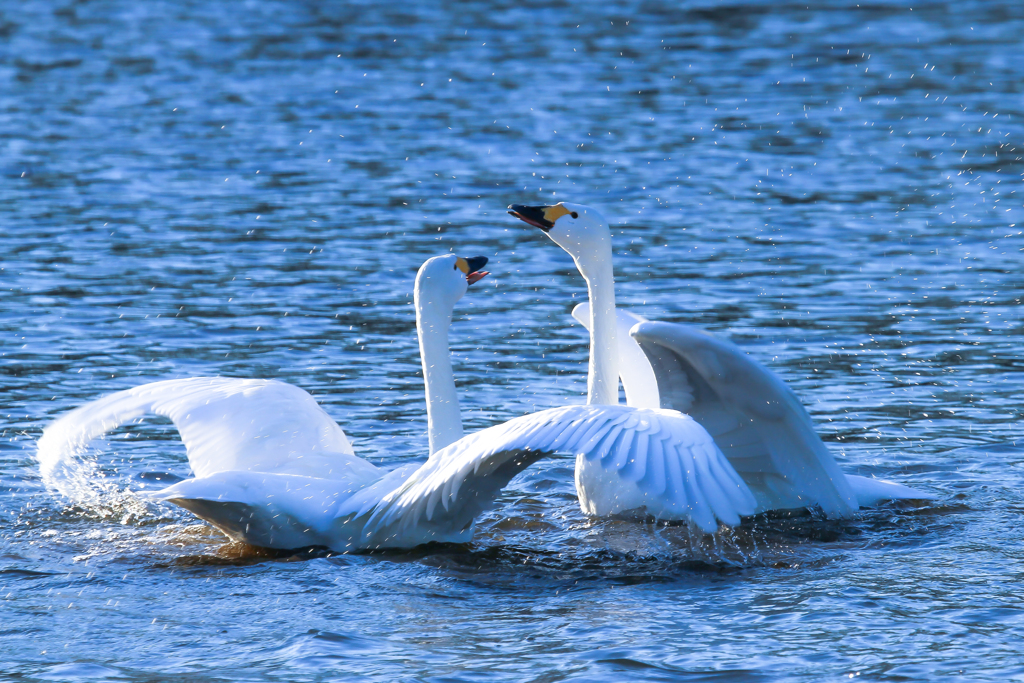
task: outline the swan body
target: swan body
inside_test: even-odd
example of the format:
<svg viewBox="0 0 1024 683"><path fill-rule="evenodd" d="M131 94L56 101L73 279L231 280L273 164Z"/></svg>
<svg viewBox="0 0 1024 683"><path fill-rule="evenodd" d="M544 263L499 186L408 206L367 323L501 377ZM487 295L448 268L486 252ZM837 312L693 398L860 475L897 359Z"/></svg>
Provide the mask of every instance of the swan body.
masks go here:
<svg viewBox="0 0 1024 683"><path fill-rule="evenodd" d="M723 452L745 480L760 479L751 489L759 500L758 511L801 507L806 498L787 484L778 466L773 474L766 473L763 460L784 461L787 454L828 450L814 429L810 417L793 392L772 373L730 342L719 339L692 326L659 322L649 323L645 318L617 308L618 336L619 354L631 360L624 363L620 376L629 406L636 401L660 401L659 383L666 388L665 406L689 414L709 430ZM904 499L933 499L932 494L886 480L843 474L858 508L872 507L886 501ZM770 436L771 428L759 422L768 418L765 411L750 411L745 408L746 389L758 386L765 403L780 407L774 421L781 421L783 431ZM589 323L589 303L580 303L571 314L585 328ZM711 358L716 371L708 372L708 361L702 359ZM729 384L740 388L739 392L729 389ZM659 374L651 366L658 362Z"/></svg>
<svg viewBox="0 0 1024 683"><path fill-rule="evenodd" d="M431 454L424 464L408 464L387 472L356 456L344 432L307 392L284 382L214 377L159 381L122 391L81 406L49 425L40 439L37 454L44 482L73 498L85 483L75 455L92 439L149 413L171 418L183 440L194 477L140 496L153 501L175 503L220 529L232 539L259 546L286 549L320 544L339 551L409 547L428 542L469 542L477 515L494 505L498 493L518 472L543 456L565 451L576 456L582 508L590 514L604 515L639 509L662 519L689 519L706 531L714 531L720 523L735 524L756 507L753 495L702 427L678 411L620 406L571 406L533 413L464 437L447 345L451 311L475 273L450 256L431 259L421 268L416 281L417 322L426 388Z"/></svg>
<svg viewBox="0 0 1024 683"><path fill-rule="evenodd" d="M588 368L588 406L597 414L615 415L623 411L634 411L637 420L651 410L660 410L656 381L630 385L630 397L637 405L618 406L618 391L621 369L653 373L634 349L623 347L619 340L627 331L617 320L611 258L611 234L607 229L586 229L593 217L587 217L588 207L560 204L552 207L531 207L512 205L510 213L543 230L570 254L587 283L590 306L587 326L590 333L590 354ZM628 512L652 515L660 519L692 522L707 533L718 528L693 508L654 506L637 492L629 477L612 475L602 460L578 456L575 471L576 488L583 510L591 514L623 513ZM694 421L689 436L734 479L742 482L707 431ZM652 456L661 449L690 447L683 435L677 433L665 441L650 441L639 444ZM753 511L757 506L745 504L755 500L748 486L742 483L743 509ZM718 521L736 525L738 517L717 516ZM683 475L693 476L687 469Z"/></svg>
<svg viewBox="0 0 1024 683"><path fill-rule="evenodd" d="M73 454L80 446L107 431L149 413L169 417L180 431L195 476L141 497L177 504L224 531L230 538L259 546L286 549L320 544L339 551L412 546L432 541L465 543L472 538L475 517L492 506L498 493L514 475L544 455L566 451L589 463L609 481L626 480L628 496L618 502L604 497L582 503L591 514L610 514L643 506L661 518L691 518L708 532L720 522L735 524L754 509L754 498L701 427L677 411L636 409L624 405L596 411L593 406L571 406L538 412L477 432L435 452L424 464L409 464L387 472L354 455L341 429L307 392L281 381L216 378L164 380L116 393L75 409L48 427L39 443L38 456L45 481L71 494Z"/></svg>
<svg viewBox="0 0 1024 683"><path fill-rule="evenodd" d="M645 408L669 408L692 416L707 432L755 497L757 512L818 506L830 517L845 517L860 508L895 499L931 499L933 495L891 482L844 474L814 429L812 421L797 397L778 377L735 346L691 326L649 321L638 315L615 308L611 262L610 232L604 219L593 208L565 203L551 207L512 206L512 214L539 228L571 255L587 282L590 301L576 306L572 316L591 332L591 372L618 372L629 404ZM616 404L617 394L590 395L592 400ZM594 352L618 358L595 363ZM585 472L582 478L585 487L589 477Z"/></svg>
<svg viewBox="0 0 1024 683"><path fill-rule="evenodd" d="M387 472L356 456L342 429L306 391L282 382L214 377L159 381L116 393L87 404L61 417L47 428L38 442L37 456L44 481L71 498L86 488L76 454L91 440L123 424L153 413L172 419L185 445L193 477L158 491L141 494L150 500L173 502L215 525L235 540L278 549L322 544L333 548L374 547L381 537L362 538L357 520L338 525L332 516L342 501L379 499L401 484L417 469L409 465ZM454 305L464 295L469 284L481 278L485 257L464 259L449 255L427 260L416 276L417 329L420 340L428 402L428 429L432 453L463 436L446 337ZM422 540L465 540L467 531L438 524L423 530Z"/></svg>

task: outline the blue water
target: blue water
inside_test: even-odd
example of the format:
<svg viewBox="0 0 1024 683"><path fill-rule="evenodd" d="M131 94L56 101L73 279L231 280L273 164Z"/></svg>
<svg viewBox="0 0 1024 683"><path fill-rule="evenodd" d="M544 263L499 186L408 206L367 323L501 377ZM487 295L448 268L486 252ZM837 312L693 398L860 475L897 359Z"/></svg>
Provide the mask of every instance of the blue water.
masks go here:
<svg viewBox="0 0 1024 683"><path fill-rule="evenodd" d="M894 3L586 3L54 2L0 3L0 677L24 681L625 681L1010 680L1024 678L1021 513L1024 509L1024 443L1021 438L1024 85L1024 5L1014 1ZM438 253L487 254L492 274L460 302L451 338L467 427L483 427L532 410L583 400L587 337L567 314L586 290L566 253L503 211L508 204L561 201L595 205L613 223L619 303L648 317L698 324L743 346L795 388L846 472L891 478L941 495L934 505L884 507L843 522L765 517L710 538L680 528L584 518L575 499L571 458L542 461L516 479L480 524L473 544L369 555L268 554L235 545L179 508L144 505L131 495L152 471L188 475L183 449L168 422L120 430L95 448L100 498L88 504L62 499L42 485L34 457L36 438L55 416L103 394L158 379L204 375L280 378L312 392L370 460L392 465L425 458L425 423L410 291L418 264Z"/></svg>

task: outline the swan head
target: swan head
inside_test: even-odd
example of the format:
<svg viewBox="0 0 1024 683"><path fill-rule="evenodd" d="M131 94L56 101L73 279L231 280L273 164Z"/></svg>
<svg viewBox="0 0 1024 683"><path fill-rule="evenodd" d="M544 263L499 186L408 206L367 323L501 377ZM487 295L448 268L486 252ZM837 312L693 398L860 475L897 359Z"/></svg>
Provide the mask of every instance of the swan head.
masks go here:
<svg viewBox="0 0 1024 683"><path fill-rule="evenodd" d="M488 272L482 270L488 261L487 257L479 256L464 258L451 254L430 258L421 266L417 274L415 284L415 297L418 305L436 306L449 312L454 309L455 304L464 296L469 286L486 276Z"/></svg>
<svg viewBox="0 0 1024 683"><path fill-rule="evenodd" d="M587 267L611 258L611 233L603 216L593 208L582 205L563 202L549 206L531 206L514 204L509 207L508 213L541 230L553 241L571 255L585 276Z"/></svg>

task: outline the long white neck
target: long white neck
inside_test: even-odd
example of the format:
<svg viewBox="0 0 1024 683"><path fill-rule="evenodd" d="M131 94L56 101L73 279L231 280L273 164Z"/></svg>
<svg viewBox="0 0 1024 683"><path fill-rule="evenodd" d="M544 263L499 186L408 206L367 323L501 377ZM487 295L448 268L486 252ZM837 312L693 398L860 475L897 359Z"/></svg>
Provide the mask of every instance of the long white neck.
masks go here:
<svg viewBox="0 0 1024 683"><path fill-rule="evenodd" d="M463 437L463 432L461 416L451 362L448 337L453 312L435 302L423 301L417 288L415 296L417 327L427 406L430 455Z"/></svg>
<svg viewBox="0 0 1024 683"><path fill-rule="evenodd" d="M587 283L590 303L590 351L588 381L588 404L618 405L619 359L617 347L614 280L610 239L601 243L601 252L583 264L576 260L577 266Z"/></svg>

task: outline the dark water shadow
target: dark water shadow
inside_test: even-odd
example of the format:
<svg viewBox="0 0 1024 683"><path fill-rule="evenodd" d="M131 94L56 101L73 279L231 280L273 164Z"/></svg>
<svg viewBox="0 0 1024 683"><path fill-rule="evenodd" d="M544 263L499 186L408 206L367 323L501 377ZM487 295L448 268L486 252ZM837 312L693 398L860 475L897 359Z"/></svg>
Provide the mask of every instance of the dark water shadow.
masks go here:
<svg viewBox="0 0 1024 683"><path fill-rule="evenodd" d="M188 569L250 567L267 563L289 563L325 560L337 567L372 564L415 564L435 569L452 579L482 585L534 582L565 584L567 591L603 584L632 585L741 577L764 570L804 570L827 566L858 551L866 552L874 548L910 548L934 542L939 526L946 527L948 517L970 511L966 505L898 502L861 512L856 518L833 520L814 510L771 512L744 519L742 525L708 536L683 523L619 523L612 528L631 535L656 539L663 544L657 550L625 550L579 543L578 539L553 531L548 539L538 536L537 545L515 542L484 545L480 543L455 544L429 543L410 549L339 552L320 546L284 550L263 548L239 543L227 543L208 553L186 555L154 565L159 568Z"/></svg>

